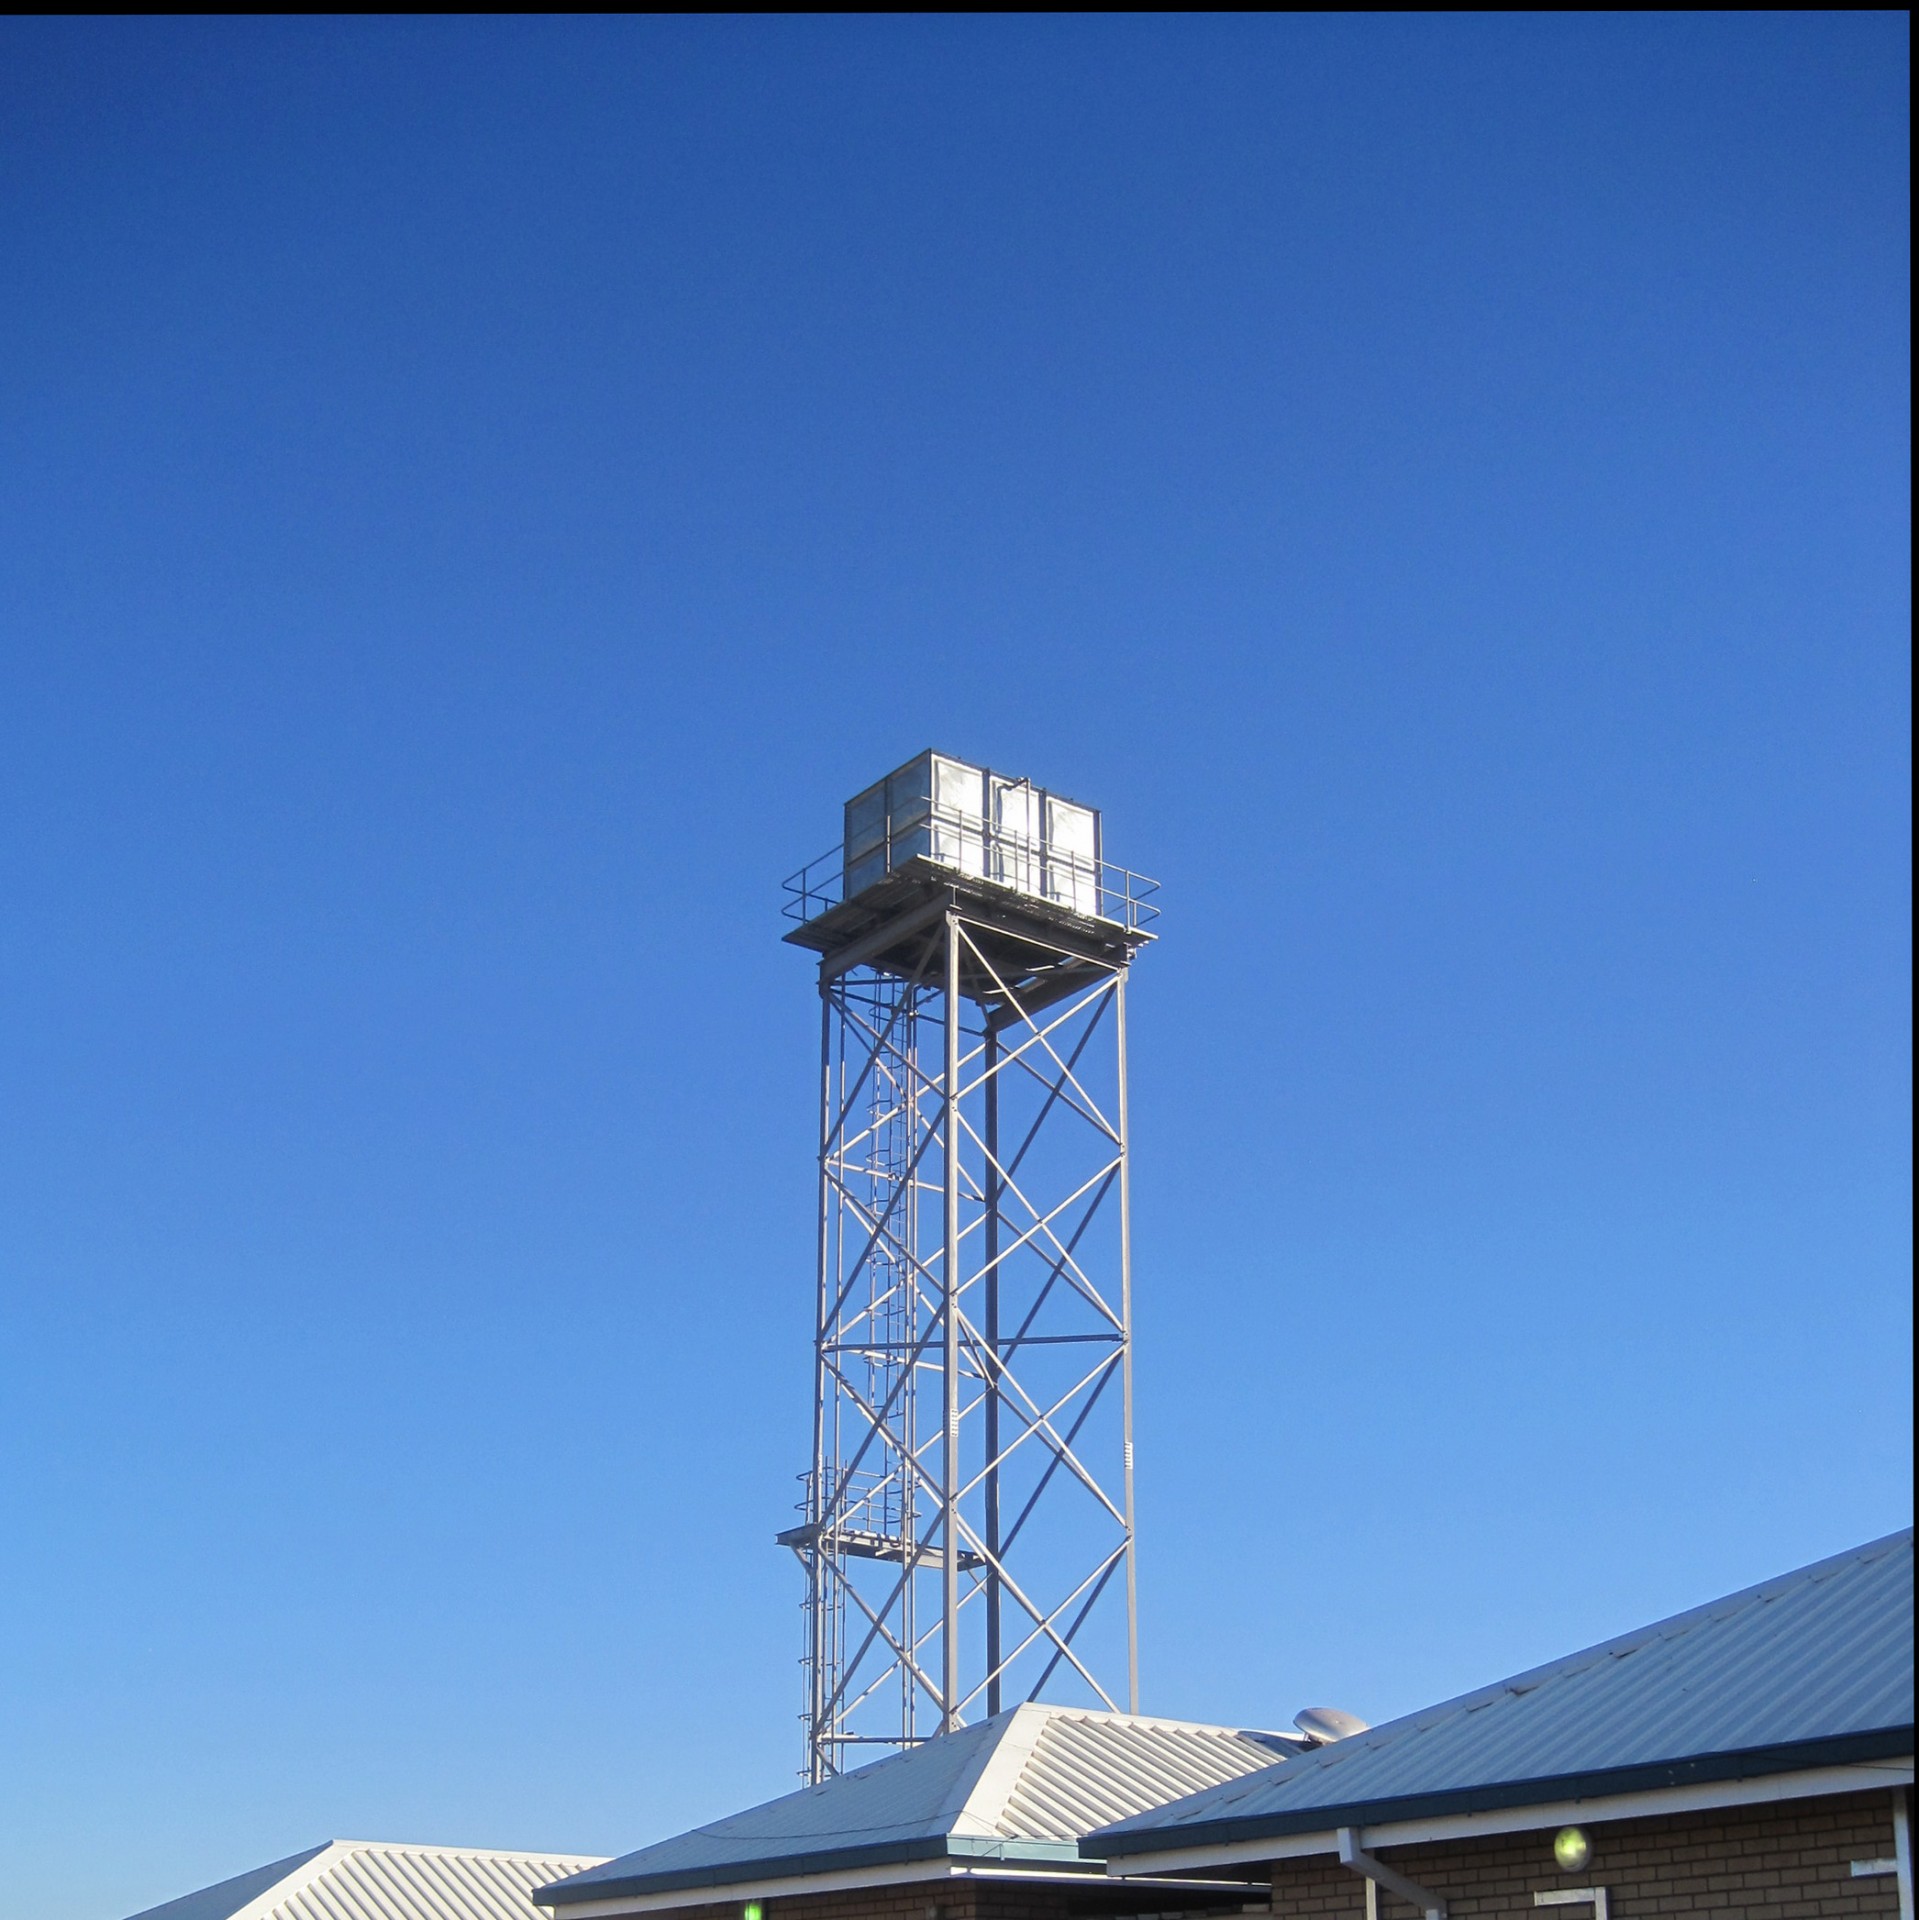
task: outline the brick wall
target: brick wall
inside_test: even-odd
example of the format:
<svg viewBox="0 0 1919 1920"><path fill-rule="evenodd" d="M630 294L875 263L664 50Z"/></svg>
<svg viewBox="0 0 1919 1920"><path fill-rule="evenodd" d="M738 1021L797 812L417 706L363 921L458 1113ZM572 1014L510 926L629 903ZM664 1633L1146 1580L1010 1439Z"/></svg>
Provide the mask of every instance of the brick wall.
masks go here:
<svg viewBox="0 0 1919 1920"><path fill-rule="evenodd" d="M974 1893L962 1883L939 1883L923 1885L883 1886L826 1893L767 1898L762 1902L767 1920L983 1920L976 1911ZM660 1915L658 1920L740 1920L742 1901L732 1900L718 1904L674 1909Z"/></svg>
<svg viewBox="0 0 1919 1920"><path fill-rule="evenodd" d="M833 1893L770 1897L763 1902L766 1920L1168 1920L1238 1920L1238 1900L1216 1898L1204 1903L1175 1891L1138 1888L1090 1875L1082 1883L1069 1887L1001 1881L984 1882L952 1879ZM675 1909L652 1916L650 1920L741 1920L741 1901ZM1246 1903L1264 1902L1264 1888L1256 1883L1247 1889Z"/></svg>
<svg viewBox="0 0 1919 1920"><path fill-rule="evenodd" d="M1589 1920L1590 1907L1534 1908L1535 1890L1603 1885L1615 1920L1684 1914L1762 1915L1771 1920L1864 1920L1898 1914L1896 1884L1892 1878L1853 1879L1851 1860L1892 1855L1891 1794L1883 1791L1648 1819L1580 1822L1592 1845L1591 1865L1576 1876L1559 1872L1552 1857L1552 1831L1379 1850L1377 1857L1447 1900L1453 1920L1538 1913L1545 1920ZM1274 1920L1355 1920L1365 1912L1365 1883L1326 1856L1274 1863ZM1409 1920L1416 1910L1381 1888L1379 1920Z"/></svg>
<svg viewBox="0 0 1919 1920"><path fill-rule="evenodd" d="M1168 1896L1147 1894L1091 1877L1083 1888L945 1879L925 1883L769 1898L762 1902L767 1920L1089 1920L1145 1905L1164 1906ZM657 1920L740 1920L741 1901L677 1909L659 1915ZM1248 1898L1260 1897L1256 1888Z"/></svg>
<svg viewBox="0 0 1919 1920"><path fill-rule="evenodd" d="M1562 1875L1553 1862L1551 1830L1424 1846L1378 1849L1381 1859L1447 1899L1454 1920L1519 1920L1590 1920L1591 1908L1534 1908L1535 1890L1604 1885L1615 1920L1694 1914L1762 1917L1772 1920L1895 1920L1898 1894L1892 1878L1852 1879L1851 1860L1891 1856L1891 1796L1884 1791L1653 1819L1581 1822L1594 1848L1590 1866L1578 1875ZM1123 1920L1150 1907L1200 1920L1198 1901L1094 1880L1073 1888L950 1880L767 1899L765 1920ZM1366 1883L1327 1855L1276 1863L1272 1873L1274 1920L1362 1920ZM741 1920L739 1900L671 1910L657 1920ZM1415 1910L1382 1888L1379 1894L1379 1920L1416 1920Z"/></svg>

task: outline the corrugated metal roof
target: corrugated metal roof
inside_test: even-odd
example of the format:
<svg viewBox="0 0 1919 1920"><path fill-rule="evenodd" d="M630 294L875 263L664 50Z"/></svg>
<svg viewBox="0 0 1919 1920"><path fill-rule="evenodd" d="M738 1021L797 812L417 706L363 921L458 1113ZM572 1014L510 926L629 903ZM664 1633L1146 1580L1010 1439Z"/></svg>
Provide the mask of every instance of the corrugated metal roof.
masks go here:
<svg viewBox="0 0 1919 1920"><path fill-rule="evenodd" d="M164 1903L133 1916L131 1920L227 1920L252 1904L256 1896L287 1879L298 1869L327 1850L328 1842Z"/></svg>
<svg viewBox="0 0 1919 1920"><path fill-rule="evenodd" d="M599 1863L597 1857L341 1841L332 1842L145 1911L131 1920L547 1920L531 1897L536 1888Z"/></svg>
<svg viewBox="0 0 1919 1920"><path fill-rule="evenodd" d="M1110 1713L1027 1704L840 1776L610 1861L545 1892L542 1904L561 1905L631 1893L747 1886L753 1882L892 1862L970 1856L1076 1866L1079 1838L1091 1828L1265 1766L1296 1745L1289 1737Z"/></svg>
<svg viewBox="0 0 1919 1920"><path fill-rule="evenodd" d="M982 1809L981 1817L993 1819L995 1832L1006 1839L1078 1839L1097 1827L1272 1765L1277 1755L1296 1750L1296 1743L1220 1727L1155 1721L1105 1713L1060 1711L1030 1705L1017 1711L1040 1718L1041 1730L1030 1755L996 1810Z"/></svg>
<svg viewBox="0 0 1919 1920"><path fill-rule="evenodd" d="M825 1852L919 1844L950 1832L994 1746L996 1722L987 1720L835 1778L658 1842L566 1881L552 1891L569 1900L597 1898L644 1881L648 1887L701 1884L703 1876L725 1885L725 1871L812 1857Z"/></svg>
<svg viewBox="0 0 1919 1920"><path fill-rule="evenodd" d="M1855 1748L1911 1746L1914 1711L1913 1533L1910 1529L1315 1751L1308 1756L1117 1824L1087 1840L1088 1855L1139 1854L1390 1817L1419 1817L1466 1796L1519 1806L1530 1788L1581 1781L1584 1791L1624 1791L1635 1768L1708 1779L1845 1757Z"/></svg>

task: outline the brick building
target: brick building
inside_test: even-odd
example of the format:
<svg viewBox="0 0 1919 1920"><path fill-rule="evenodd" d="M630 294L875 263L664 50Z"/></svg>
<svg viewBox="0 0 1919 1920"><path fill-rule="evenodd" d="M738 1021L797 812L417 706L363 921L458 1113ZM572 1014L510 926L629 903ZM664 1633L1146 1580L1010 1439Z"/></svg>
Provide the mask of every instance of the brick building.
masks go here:
<svg viewBox="0 0 1919 1920"><path fill-rule="evenodd" d="M1264 1770L1310 1749L1305 1737L1029 1703L827 1781L616 1859L542 1890L537 1898L561 1920L661 1913L696 1920L898 1920L1023 1920L1240 1910L1248 1898L1241 1875L1110 1876L1081 1846L1093 1828Z"/></svg>
<svg viewBox="0 0 1919 1920"><path fill-rule="evenodd" d="M1270 1885L1274 1916L1514 1915L1551 1908L1574 1920L1689 1913L1788 1917L1914 1915L1908 1801L1913 1775L1913 1534L1908 1530L1223 1786L1094 1832L1084 1845L1112 1876L1257 1873Z"/></svg>
<svg viewBox="0 0 1919 1920"><path fill-rule="evenodd" d="M1394 1722L1329 1740L1027 1705L841 1777L568 1877L534 1896L558 1920L1086 1920L1219 1920L1243 1914L1393 1920L1420 1913L1465 1920L1548 1911L1567 1920L1626 1920L1637 1915L1914 1916L1907 1800L1913 1776L1913 1540L1909 1530Z"/></svg>

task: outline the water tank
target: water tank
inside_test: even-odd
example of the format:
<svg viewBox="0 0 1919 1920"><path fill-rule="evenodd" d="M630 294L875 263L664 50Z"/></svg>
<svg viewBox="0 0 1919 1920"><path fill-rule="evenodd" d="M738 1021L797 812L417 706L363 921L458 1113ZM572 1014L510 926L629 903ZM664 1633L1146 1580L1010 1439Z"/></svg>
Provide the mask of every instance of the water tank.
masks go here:
<svg viewBox="0 0 1919 1920"><path fill-rule="evenodd" d="M1098 812L1034 786L1031 782L928 751L845 803L843 898L850 900L914 859L1093 916L1101 915L1100 817Z"/></svg>

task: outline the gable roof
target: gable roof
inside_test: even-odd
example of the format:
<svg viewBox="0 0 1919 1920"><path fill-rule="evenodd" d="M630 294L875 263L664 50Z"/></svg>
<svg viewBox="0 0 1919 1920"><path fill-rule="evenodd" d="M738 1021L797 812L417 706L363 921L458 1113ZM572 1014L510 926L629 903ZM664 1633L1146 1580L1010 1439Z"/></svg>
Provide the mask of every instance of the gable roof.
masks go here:
<svg viewBox="0 0 1919 1920"><path fill-rule="evenodd" d="M597 1857L334 1840L149 1909L130 1920L547 1920L530 1898L536 1888L597 1863Z"/></svg>
<svg viewBox="0 0 1919 1920"><path fill-rule="evenodd" d="M1323 1748L1303 1758L1117 1823L1088 1837L1087 1853L1108 1858L1472 1811L1912 1754L1914 1715L1913 1532L1911 1528Z"/></svg>
<svg viewBox="0 0 1919 1920"><path fill-rule="evenodd" d="M839 1776L608 1862L541 1891L540 1903L550 1907L673 1890L744 1887L762 1881L915 1861L983 1860L1032 1863L1055 1871L1083 1869L1078 1841L1091 1828L1270 1765L1299 1744L1290 1737L1115 1713L1026 1704Z"/></svg>

